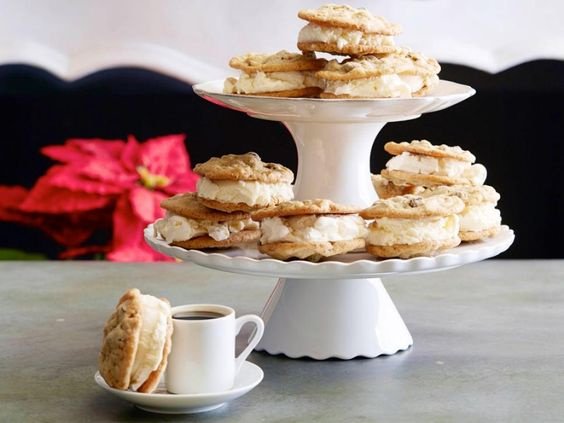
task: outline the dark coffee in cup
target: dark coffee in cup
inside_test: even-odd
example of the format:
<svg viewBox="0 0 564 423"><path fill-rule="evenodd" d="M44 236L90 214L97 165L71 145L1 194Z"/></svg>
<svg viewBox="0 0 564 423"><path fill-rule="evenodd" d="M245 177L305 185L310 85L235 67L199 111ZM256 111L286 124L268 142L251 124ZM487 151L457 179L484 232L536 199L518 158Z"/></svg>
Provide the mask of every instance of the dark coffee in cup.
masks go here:
<svg viewBox="0 0 564 423"><path fill-rule="evenodd" d="M177 313L173 315L173 319L194 321L201 320L207 320L219 318L224 317L223 314L210 311L191 311L187 312L183 312Z"/></svg>

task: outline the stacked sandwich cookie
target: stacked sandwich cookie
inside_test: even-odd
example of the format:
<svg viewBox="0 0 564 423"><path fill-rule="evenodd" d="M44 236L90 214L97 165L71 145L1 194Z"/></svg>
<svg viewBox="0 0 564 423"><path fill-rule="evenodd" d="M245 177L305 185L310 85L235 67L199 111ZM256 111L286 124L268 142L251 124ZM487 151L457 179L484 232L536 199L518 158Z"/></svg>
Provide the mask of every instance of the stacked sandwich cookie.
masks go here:
<svg viewBox="0 0 564 423"><path fill-rule="evenodd" d="M258 240L260 236L257 223L252 220L249 213L241 211L229 213L209 208L199 202L195 193L186 193L177 195L163 201L160 206L167 211L167 216L154 224L155 231L163 237L169 244L189 249L224 248L246 244Z"/></svg>
<svg viewBox="0 0 564 423"><path fill-rule="evenodd" d="M307 25L299 31L297 48L305 52L325 52L338 55L362 56L362 55L391 53L397 50L393 37L401 32L400 26L389 22L382 17L372 15L367 9L356 9L346 5L338 5L328 4L315 9L306 9L299 11L298 17L307 21Z"/></svg>
<svg viewBox="0 0 564 423"><path fill-rule="evenodd" d="M108 320L104 328L102 346L99 356L99 372L109 386L118 389L149 393L155 390L163 373L166 369L168 356L171 348L171 338L173 329L170 303L165 299L160 299L150 295L142 295L138 289L130 289L120 299L115 310Z"/></svg>
<svg viewBox="0 0 564 423"><path fill-rule="evenodd" d="M250 53L245 55L232 58L229 63L231 67L240 71L240 78L227 78L224 84L224 92L227 93L277 97L317 97L321 91L320 81L315 75L315 71L322 69L327 61L323 59L317 59L314 54L289 53L285 50L271 55Z"/></svg>
<svg viewBox="0 0 564 423"><path fill-rule="evenodd" d="M372 206L360 212L361 217L372 220L368 227L369 231L366 242L366 251L377 257L384 258L400 257L404 259L417 256L431 256L441 251L455 247L460 244L459 231L460 224L458 215L464 208L464 202L457 197L448 195L437 195L425 198L420 196L408 194L378 201Z"/></svg>
<svg viewBox="0 0 564 423"><path fill-rule="evenodd" d="M459 236L462 241L474 241L484 239L498 234L501 228L501 215L500 210L495 207L500 198L500 194L492 187L487 185L476 186L468 185L456 185L454 186L441 186L429 188L420 194L425 197L429 197L437 195L449 195L458 197L464 202L465 208L458 214L460 218L460 227Z"/></svg>
<svg viewBox="0 0 564 423"><path fill-rule="evenodd" d="M154 225L155 235L161 237L169 244L189 249L226 248L238 246L246 246L250 243L256 243L260 237L259 224L251 219L250 212L261 208L273 206L293 198L293 190L291 184L294 172L280 164L263 162L255 152L238 155L232 154L212 158L206 162L196 165L194 169L201 177L197 185L197 192L180 194L164 200L161 205L167 212L165 217L156 221Z"/></svg>
<svg viewBox="0 0 564 423"><path fill-rule="evenodd" d="M206 162L195 166L194 171L201 176L197 186L198 199L207 207L227 212L240 211L252 211L260 208L272 206L293 199L293 189L291 185L294 176L291 170L279 164L273 163L264 163L257 154L252 152L241 155L231 154L212 158Z"/></svg>
<svg viewBox="0 0 564 423"><path fill-rule="evenodd" d="M412 194L419 194L429 187L445 185L482 185L485 180L487 173L485 167L480 164L473 164L476 159L474 155L458 146L434 145L426 140L414 140L410 142L389 142L385 144L384 149L393 156L385 165L385 169L381 170L380 174L372 175L372 181L379 198L386 199L397 195Z"/></svg>
<svg viewBox="0 0 564 423"><path fill-rule="evenodd" d="M347 5L326 4L316 9L299 10L298 17L309 22L299 32L297 46L302 54L283 51L273 54L249 54L232 58L229 66L241 71L239 78L228 77L224 84L224 93L285 97L358 98L401 98L424 95L438 85L440 68L436 60L395 45L394 36L400 33L400 26L361 8L357 9ZM317 52L349 57L341 61L335 59L328 61L314 56Z"/></svg>
<svg viewBox="0 0 564 423"><path fill-rule="evenodd" d="M423 95L438 83L438 74L440 67L436 61L419 54L404 49L391 54L375 56L363 56L346 59L341 62L333 60L328 63L324 70L317 72L317 76L324 82L324 91L319 95L323 98L345 98L410 97Z"/></svg>
<svg viewBox="0 0 564 423"><path fill-rule="evenodd" d="M252 216L254 220L260 221L261 235L258 250L270 256L282 260L294 258L316 261L325 258L363 248L365 245L366 229L364 221L358 214L359 209L355 207L337 204L328 200L317 199L302 201L292 201L254 212Z"/></svg>
<svg viewBox="0 0 564 423"><path fill-rule="evenodd" d="M484 185L487 174L486 168L480 164L474 164L476 158L472 153L457 146L433 145L428 140L416 140L409 142L389 142L385 144L385 150L395 156L386 163L386 168L377 175L371 175L376 192L381 199L398 198L407 194L416 194L426 199L438 195L455 196L462 200L465 206L458 214L460 221L459 237L463 242L482 240L497 234L501 228L501 215L496 206L500 196L493 187Z"/></svg>
<svg viewBox="0 0 564 423"><path fill-rule="evenodd" d="M397 185L410 185L427 187L441 185L482 185L486 179L487 173L486 168L480 164L473 164L476 159L474 155L457 146L433 145L428 140L414 140L410 142L387 142L383 148L394 157L386 163L386 168L381 171L382 176Z"/></svg>

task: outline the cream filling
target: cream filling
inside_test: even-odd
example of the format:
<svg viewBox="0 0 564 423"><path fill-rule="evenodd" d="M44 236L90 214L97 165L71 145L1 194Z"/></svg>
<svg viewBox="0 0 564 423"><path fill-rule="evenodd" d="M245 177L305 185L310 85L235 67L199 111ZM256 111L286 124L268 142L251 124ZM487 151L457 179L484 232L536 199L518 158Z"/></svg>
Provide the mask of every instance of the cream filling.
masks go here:
<svg viewBox="0 0 564 423"><path fill-rule="evenodd" d="M261 221L261 229L262 235L260 240L261 244L265 244L277 242L326 242L351 240L366 237L367 231L364 220L357 215L323 215L321 216L311 215L305 216L279 217L268 218Z"/></svg>
<svg viewBox="0 0 564 423"><path fill-rule="evenodd" d="M468 162L463 161L450 158L440 158L416 154L412 154L408 152L403 152L402 154L395 156L386 163L386 168L390 170L395 170L420 174L467 178L474 185L482 185L486 179L487 173L486 168L480 164L476 164L472 165Z"/></svg>
<svg viewBox="0 0 564 423"><path fill-rule="evenodd" d="M166 341L167 325L168 314L170 315L170 306L165 302L151 295L141 295L141 313L142 321L137 351L135 356L130 379L130 388L136 391L147 379L153 371L157 369L162 360L163 356L164 345Z"/></svg>
<svg viewBox="0 0 564 423"><path fill-rule="evenodd" d="M242 72L235 83L227 79L224 85L224 92L228 93L247 94L273 92L300 89L311 87L322 87L323 83L314 74L314 72L304 71L272 72L265 73L260 71L250 74Z"/></svg>
<svg viewBox="0 0 564 423"><path fill-rule="evenodd" d="M182 216L172 214L155 222L154 226L156 231L169 243L188 240L203 235L208 235L213 239L217 241L221 241L229 238L233 233L237 233L244 230L255 230L259 228L258 223L251 220L250 218L225 222L217 222L202 220L197 220L186 218Z"/></svg>
<svg viewBox="0 0 564 423"><path fill-rule="evenodd" d="M197 186L198 196L208 199L226 203L243 203L252 206L267 206L276 203L292 200L294 195L292 187L289 183L267 183L256 181L233 181L229 180L213 181L207 178L203 177L198 180Z"/></svg>
<svg viewBox="0 0 564 423"><path fill-rule="evenodd" d="M458 236L460 224L458 215L450 215L445 217L432 217L417 219L391 218L384 217L376 219L369 227L369 233L367 239L368 244L382 246L388 246L398 244L412 244L434 240L446 240Z"/></svg>
<svg viewBox="0 0 564 423"><path fill-rule="evenodd" d="M492 228L501 225L501 217L500 210L496 209L493 203L468 206L459 214L460 218L460 231L465 231L476 232Z"/></svg>
<svg viewBox="0 0 564 423"><path fill-rule="evenodd" d="M383 46L395 46L393 37L379 34L366 33L356 30L349 30L344 28L330 27L326 27L310 23L300 30L298 37L298 42L320 42L336 44L339 49L349 45L372 46L378 47Z"/></svg>
<svg viewBox="0 0 564 423"><path fill-rule="evenodd" d="M416 92L423 88L432 77L437 78L436 75L429 77L425 77L418 75L385 74L380 76L374 77L350 80L327 80L324 91L337 95L349 95L353 97L368 97L403 98L410 97Z"/></svg>

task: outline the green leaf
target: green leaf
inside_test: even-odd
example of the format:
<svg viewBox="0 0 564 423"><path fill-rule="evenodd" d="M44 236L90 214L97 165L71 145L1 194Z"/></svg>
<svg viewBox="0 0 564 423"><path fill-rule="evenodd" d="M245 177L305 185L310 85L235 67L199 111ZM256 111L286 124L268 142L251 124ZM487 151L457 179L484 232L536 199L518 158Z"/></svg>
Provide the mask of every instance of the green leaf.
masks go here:
<svg viewBox="0 0 564 423"><path fill-rule="evenodd" d="M11 249L7 248L3 249L0 248L0 260L45 260L48 258L44 254L38 253L33 253L15 249Z"/></svg>

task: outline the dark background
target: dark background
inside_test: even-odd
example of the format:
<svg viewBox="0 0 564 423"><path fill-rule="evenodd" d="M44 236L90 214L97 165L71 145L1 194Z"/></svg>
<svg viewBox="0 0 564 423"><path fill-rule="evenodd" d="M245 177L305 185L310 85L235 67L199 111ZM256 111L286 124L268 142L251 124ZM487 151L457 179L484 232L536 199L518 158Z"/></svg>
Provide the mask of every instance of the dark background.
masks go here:
<svg viewBox="0 0 564 423"><path fill-rule="evenodd" d="M207 160L212 155L257 151L265 161L280 162L296 171L297 153L289 133L280 123L253 119L244 114L220 108L197 97L186 83L141 69L117 69L100 72L71 83L64 82L41 69L20 65L0 66L0 105L2 148L0 152L0 185L20 184L30 188L53 162L39 154L39 148L46 145L61 144L69 137L125 138L131 133L141 140L159 135L186 133L187 147L193 164ZM388 124L378 136L371 158L372 171L378 172L389 158L381 146L386 140L406 141L425 138L436 144L458 145L471 151L488 170L487 184L494 186L502 195L499 205L504 223L516 230L516 242L502 257L521 258L564 258L564 207L562 162L564 158L564 62L543 60L526 63L494 75L463 66L442 64L441 78L471 85L478 91L476 95L456 106L415 120ZM56 258L58 246L37 230L0 222L0 246L44 253Z"/></svg>

